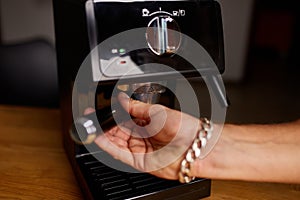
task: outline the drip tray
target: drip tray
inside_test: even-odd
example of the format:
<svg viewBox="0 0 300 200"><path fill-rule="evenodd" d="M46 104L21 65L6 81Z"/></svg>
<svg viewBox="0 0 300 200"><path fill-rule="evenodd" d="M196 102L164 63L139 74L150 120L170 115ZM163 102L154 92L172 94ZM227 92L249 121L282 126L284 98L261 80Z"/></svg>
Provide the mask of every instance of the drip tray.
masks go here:
<svg viewBox="0 0 300 200"><path fill-rule="evenodd" d="M93 155L88 154L77 158L77 161L81 171L85 178L90 189L94 199L105 200L114 200L129 199L148 200L171 199L177 200L175 199L195 200L206 197L210 195L210 180L206 179L198 179L188 184L182 184L177 181L168 180L162 179L146 173L131 173L118 171L105 165L96 159Z"/></svg>

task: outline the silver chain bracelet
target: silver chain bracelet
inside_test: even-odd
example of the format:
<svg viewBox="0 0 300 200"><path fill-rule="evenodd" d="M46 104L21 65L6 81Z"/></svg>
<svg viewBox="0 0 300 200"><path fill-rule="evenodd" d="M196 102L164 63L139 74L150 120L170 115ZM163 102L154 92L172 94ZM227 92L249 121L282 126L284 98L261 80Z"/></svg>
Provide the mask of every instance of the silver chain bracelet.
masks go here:
<svg viewBox="0 0 300 200"><path fill-rule="evenodd" d="M196 159L200 157L201 153L201 149L205 147L207 143L207 141L211 138L213 130L213 125L211 121L210 121L206 118L201 118L200 121L200 128L197 132L196 138L194 139L193 143L190 148L189 148L185 157L182 161L181 163L179 175L179 181L182 183L188 183L195 179L195 177L192 177L190 174L191 169L191 165Z"/></svg>

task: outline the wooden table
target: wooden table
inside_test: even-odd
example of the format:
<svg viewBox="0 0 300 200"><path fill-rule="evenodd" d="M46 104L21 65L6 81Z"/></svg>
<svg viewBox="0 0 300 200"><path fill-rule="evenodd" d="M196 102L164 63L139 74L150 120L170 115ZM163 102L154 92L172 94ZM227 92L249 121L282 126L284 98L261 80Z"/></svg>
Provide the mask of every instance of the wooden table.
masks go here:
<svg viewBox="0 0 300 200"><path fill-rule="evenodd" d="M60 128L60 114L58 109L32 108L9 106L0 106L0 199L66 199L70 200L83 198L68 161L62 146L62 140ZM218 181L212 180L212 195L208 199L218 200L223 199L237 200L240 199L270 199L275 200L290 199L300 199L300 185L262 183L231 181Z"/></svg>

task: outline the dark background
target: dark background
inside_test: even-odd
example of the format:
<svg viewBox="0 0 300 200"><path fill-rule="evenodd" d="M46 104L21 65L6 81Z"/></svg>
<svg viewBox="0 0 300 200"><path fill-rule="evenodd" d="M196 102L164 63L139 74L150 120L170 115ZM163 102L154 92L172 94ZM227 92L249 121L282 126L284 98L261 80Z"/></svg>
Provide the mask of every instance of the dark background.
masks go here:
<svg viewBox="0 0 300 200"><path fill-rule="evenodd" d="M254 123L269 123L287 121L300 118L300 67L299 54L300 42L299 38L300 34L300 8L295 1L289 0L285 1L271 0L256 0L254 8L249 43L246 68L243 80L238 84L227 84L227 89L228 95L231 100L232 106L228 110L227 120L231 122Z"/></svg>

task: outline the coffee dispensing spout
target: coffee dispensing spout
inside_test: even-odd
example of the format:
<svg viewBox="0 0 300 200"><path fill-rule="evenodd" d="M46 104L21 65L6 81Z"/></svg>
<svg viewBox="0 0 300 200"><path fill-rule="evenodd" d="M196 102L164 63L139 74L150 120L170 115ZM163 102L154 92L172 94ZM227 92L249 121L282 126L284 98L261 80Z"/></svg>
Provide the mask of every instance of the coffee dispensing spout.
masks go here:
<svg viewBox="0 0 300 200"><path fill-rule="evenodd" d="M116 102L110 106L100 109L99 109L94 112L75 119L70 130L71 137L76 143L81 144L89 144L93 142L98 135L104 133L112 128L117 125L115 118L123 121L130 120L129 115L119 103ZM160 95L166 91L166 89L162 84L147 82L149 83L137 83L125 85L118 85L117 87L120 92L126 93L130 95L132 99L141 101L145 103L154 104L159 102Z"/></svg>

